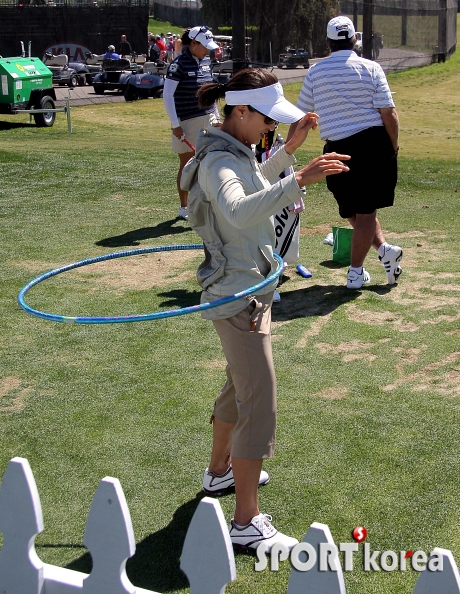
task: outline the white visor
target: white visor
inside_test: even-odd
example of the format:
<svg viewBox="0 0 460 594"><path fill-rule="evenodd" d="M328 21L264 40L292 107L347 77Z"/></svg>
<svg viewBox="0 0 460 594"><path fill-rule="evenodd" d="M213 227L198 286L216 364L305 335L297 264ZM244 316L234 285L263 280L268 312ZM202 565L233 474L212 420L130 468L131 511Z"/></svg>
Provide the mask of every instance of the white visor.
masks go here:
<svg viewBox="0 0 460 594"><path fill-rule="evenodd" d="M301 119L305 114L284 97L282 85L278 82L269 86L239 91L229 91L225 93L225 100L228 105L248 105L254 108L270 118L281 123L294 123Z"/></svg>
<svg viewBox="0 0 460 594"><path fill-rule="evenodd" d="M213 50L219 48L218 44L214 41L212 32L204 28L206 27L197 27L191 28L188 34L190 39L196 41L200 43L209 50Z"/></svg>

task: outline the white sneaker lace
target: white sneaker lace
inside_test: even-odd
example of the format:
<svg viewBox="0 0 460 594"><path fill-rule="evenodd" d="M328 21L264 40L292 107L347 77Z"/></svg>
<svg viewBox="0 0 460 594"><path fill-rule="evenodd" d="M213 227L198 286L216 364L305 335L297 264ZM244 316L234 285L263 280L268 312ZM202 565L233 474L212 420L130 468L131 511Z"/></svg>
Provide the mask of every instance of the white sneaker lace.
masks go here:
<svg viewBox="0 0 460 594"><path fill-rule="evenodd" d="M276 532L275 528L271 525L272 520L272 516L268 514L262 514L258 515L255 523L253 519L253 523L262 534L266 537L267 533L272 531Z"/></svg>

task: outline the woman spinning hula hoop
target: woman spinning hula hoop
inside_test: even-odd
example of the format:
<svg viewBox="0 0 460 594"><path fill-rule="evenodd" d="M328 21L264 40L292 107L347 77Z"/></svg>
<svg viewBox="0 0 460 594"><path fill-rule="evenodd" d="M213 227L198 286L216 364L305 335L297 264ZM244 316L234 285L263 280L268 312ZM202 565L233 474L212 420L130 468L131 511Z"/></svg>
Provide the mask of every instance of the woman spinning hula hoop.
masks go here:
<svg viewBox="0 0 460 594"><path fill-rule="evenodd" d="M277 267L274 255L275 237L273 214L304 196L300 188L318 181L326 176L349 171L342 162L347 156L333 153L318 157L297 172L279 181L279 173L295 162L294 152L305 140L310 129L317 127L317 115L310 113L306 115L286 100L275 75L261 69L247 69L239 72L225 85L212 83L201 87L198 92L199 106L204 109L212 107L218 99L225 98L224 121L220 129L210 126L199 134L196 144L196 155L184 168L181 181L182 190L190 191L188 204L189 224L204 239L205 259L198 269L197 278L203 289L202 302L210 302L235 293L267 277ZM258 505L258 486L269 482L269 475L262 468L262 460L274 456L276 415L276 382L271 345L271 309L276 280L245 299L202 312L202 316L213 321L227 361L227 379L216 401L211 419L213 426L213 443L209 467L204 471L203 488L207 494L222 494L234 486L236 494L236 509L229 527L232 544L253 548L263 543L267 552L275 542L281 542L291 549L298 541L277 531L272 525L270 516L260 513ZM264 134L276 128L278 122L291 123L299 121L295 133L287 143L262 165L257 162L252 148Z"/></svg>
<svg viewBox="0 0 460 594"><path fill-rule="evenodd" d="M71 316L51 313L35 309L25 303L25 296L36 285L48 279L71 270L92 264L124 257L157 252L181 250L194 250L203 248L202 244L189 244L190 245L155 246L113 253L86 259L51 270L37 277L25 285L18 294L18 302L21 308L30 314L42 319L57 322L84 324L101 324L150 321L193 313L206 309L217 307L235 300L241 299L254 293L278 278L283 269L283 262L280 256L274 254L279 264L278 268L261 282L233 295L224 297L211 303L203 303L196 305L164 311L160 311L144 314L136 314L117 316Z"/></svg>

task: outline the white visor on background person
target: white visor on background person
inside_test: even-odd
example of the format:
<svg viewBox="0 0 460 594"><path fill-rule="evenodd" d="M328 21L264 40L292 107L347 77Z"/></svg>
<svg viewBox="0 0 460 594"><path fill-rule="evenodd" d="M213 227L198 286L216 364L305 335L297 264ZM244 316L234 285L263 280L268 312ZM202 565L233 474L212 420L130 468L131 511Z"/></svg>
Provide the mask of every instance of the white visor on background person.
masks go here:
<svg viewBox="0 0 460 594"><path fill-rule="evenodd" d="M237 91L228 91L224 94L227 105L249 105L275 121L287 124L299 121L306 114L299 109L284 97L282 85L279 82L269 86L252 89Z"/></svg>
<svg viewBox="0 0 460 594"><path fill-rule="evenodd" d="M342 16L337 16L329 21L327 28L327 38L334 40L338 40L351 39L355 34L355 29L352 21L348 17Z"/></svg>
<svg viewBox="0 0 460 594"><path fill-rule="evenodd" d="M192 28L188 33L189 39L194 40L200 43L209 50L213 50L219 48L218 44L214 41L212 32L205 27L201 27L197 26Z"/></svg>

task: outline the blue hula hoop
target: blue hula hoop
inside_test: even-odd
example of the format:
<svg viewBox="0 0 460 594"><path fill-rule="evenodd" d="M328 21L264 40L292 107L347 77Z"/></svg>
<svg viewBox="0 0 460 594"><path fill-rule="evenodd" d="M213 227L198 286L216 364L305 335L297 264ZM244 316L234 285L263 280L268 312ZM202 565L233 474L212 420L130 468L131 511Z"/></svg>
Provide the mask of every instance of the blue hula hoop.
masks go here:
<svg viewBox="0 0 460 594"><path fill-rule="evenodd" d="M132 250L117 252L86 259L54 269L37 277L24 286L18 294L18 302L21 308L31 315L50 321L83 324L100 324L147 321L183 315L197 312L216 307L248 296L255 293L278 278L283 271L283 259L277 254L273 254L278 263L278 268L262 281L242 291L215 301L187 307L158 312L120 316L87 317L59 315L37 310L27 305L24 300L25 295L34 286L52 277L67 271L95 263L118 258L154 252L203 249L203 244L186 244L184 245L160 246L149 247Z"/></svg>

